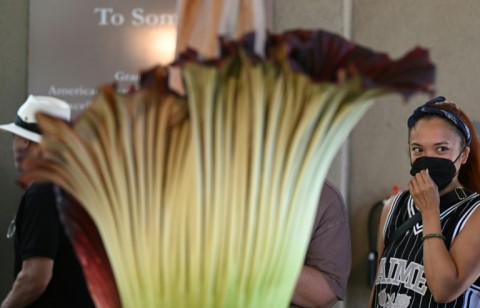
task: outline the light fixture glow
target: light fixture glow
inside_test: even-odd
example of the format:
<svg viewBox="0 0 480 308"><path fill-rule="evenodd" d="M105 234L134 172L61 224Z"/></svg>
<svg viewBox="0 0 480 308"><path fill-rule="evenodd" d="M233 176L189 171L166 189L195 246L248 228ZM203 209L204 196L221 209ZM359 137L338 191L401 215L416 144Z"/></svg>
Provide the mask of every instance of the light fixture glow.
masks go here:
<svg viewBox="0 0 480 308"><path fill-rule="evenodd" d="M172 25L173 26L163 26L158 28L158 31L156 31L155 38L153 43L155 51L156 56L160 64L165 65L170 63L174 60L175 54L176 43L177 31L176 27Z"/></svg>

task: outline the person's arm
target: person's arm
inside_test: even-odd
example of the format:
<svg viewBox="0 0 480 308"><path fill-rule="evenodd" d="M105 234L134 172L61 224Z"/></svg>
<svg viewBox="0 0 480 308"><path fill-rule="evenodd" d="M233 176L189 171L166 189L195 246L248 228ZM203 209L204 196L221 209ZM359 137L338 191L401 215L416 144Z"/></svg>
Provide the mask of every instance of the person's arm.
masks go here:
<svg viewBox="0 0 480 308"><path fill-rule="evenodd" d="M348 217L341 194L331 183L326 182L322 190L316 214L314 227L308 248L304 265L300 274L292 299L293 306L308 307L329 307L344 297L351 265L351 249L350 230L348 222Z"/></svg>
<svg viewBox="0 0 480 308"><path fill-rule="evenodd" d="M378 250L377 270L376 272L378 276L378 267L380 263L381 256L383 255L384 245L384 234L383 232L388 214L390 211L393 200L393 198L390 198L386 203L383 208L382 211L380 218L377 237L377 252ZM375 283L374 283L370 296L368 308L372 306L374 290L375 288Z"/></svg>
<svg viewBox="0 0 480 308"><path fill-rule="evenodd" d="M292 302L296 305L303 307L330 307L337 302L337 297L329 285L322 273L316 269L308 266L303 266L293 295Z"/></svg>
<svg viewBox="0 0 480 308"><path fill-rule="evenodd" d="M429 289L436 302L441 303L446 303L452 301L463 293L480 275L480 238L478 235L480 231L480 212L478 209L473 212L462 230L454 240L449 251L441 238L429 238L424 241L423 246L424 270ZM442 233L439 217L439 204L437 188L426 171L420 171L412 180L409 184L409 188L416 204L420 209L422 215L423 227L423 234Z"/></svg>
<svg viewBox="0 0 480 308"><path fill-rule="evenodd" d="M3 302L0 308L19 307L24 307L32 303L42 295L46 289L52 277L53 264L53 260L45 257L33 257L24 261L22 265L22 269L18 274L14 282L11 290Z"/></svg>

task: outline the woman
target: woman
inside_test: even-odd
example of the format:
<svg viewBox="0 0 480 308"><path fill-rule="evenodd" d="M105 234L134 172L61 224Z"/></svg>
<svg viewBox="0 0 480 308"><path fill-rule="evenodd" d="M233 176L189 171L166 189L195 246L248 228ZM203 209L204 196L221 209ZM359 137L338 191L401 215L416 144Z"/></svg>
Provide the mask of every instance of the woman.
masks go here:
<svg viewBox="0 0 480 308"><path fill-rule="evenodd" d="M412 177L408 184L408 191L400 194L391 199L384 208L380 220L379 253L381 257L378 267L376 282L372 291L370 307L480 307L480 208L480 161L479 144L471 121L454 103L447 101L442 97L437 97L416 109L408 120L409 134L409 148Z"/></svg>

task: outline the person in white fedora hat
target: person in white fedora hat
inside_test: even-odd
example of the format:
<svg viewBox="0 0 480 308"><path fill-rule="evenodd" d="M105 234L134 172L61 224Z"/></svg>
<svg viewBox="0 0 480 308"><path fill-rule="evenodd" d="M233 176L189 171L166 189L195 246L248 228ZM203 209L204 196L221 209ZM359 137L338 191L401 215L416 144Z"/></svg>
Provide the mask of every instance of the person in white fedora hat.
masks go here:
<svg viewBox="0 0 480 308"><path fill-rule="evenodd" d="M66 121L70 121L71 113L70 105L64 101L53 97L45 96L38 96L30 95L23 105L19 109L15 121L9 124L0 125L0 129L7 131L24 138L37 143L41 142L41 135L37 125L35 115L39 112L43 113L62 119Z"/></svg>
<svg viewBox="0 0 480 308"><path fill-rule="evenodd" d="M79 262L62 226L56 206L53 184L49 183L32 183L27 188L22 198L15 217L8 229L7 238L13 238L15 250L15 279L11 289L2 303L1 308L12 307L94 307ZM30 95L17 112L15 122L0 126L0 130L6 131L13 134L13 153L16 169L20 172L24 170L26 158L32 155L36 155L40 151L41 133L37 125L36 113L44 113L70 122L71 112L70 105L64 101L53 97Z"/></svg>

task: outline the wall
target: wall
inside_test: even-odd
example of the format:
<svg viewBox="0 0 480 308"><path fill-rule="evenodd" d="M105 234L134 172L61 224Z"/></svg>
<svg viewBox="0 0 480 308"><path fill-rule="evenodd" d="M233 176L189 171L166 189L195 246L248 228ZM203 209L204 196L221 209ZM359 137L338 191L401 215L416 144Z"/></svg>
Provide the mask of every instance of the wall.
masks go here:
<svg viewBox="0 0 480 308"><path fill-rule="evenodd" d="M418 44L431 49L431 55L438 68L436 92L456 101L476 120L480 120L480 104L476 103L477 91L475 82L480 75L480 37L476 30L480 25L476 14L480 9L480 3L476 0L453 1L447 0L412 0L392 1L370 0L274 0L274 31L280 31L293 28L321 28L338 33L350 35L357 42L377 50L386 51L396 58ZM405 189L409 170L405 122L412 109L426 100L426 96L416 96L407 104L395 95L378 101L357 126L343 150L347 155L342 156L333 163L329 176L334 182L343 187L349 208L353 243L353 267L345 306L349 308L366 307L370 290L366 285L367 252L367 216L371 205L389 194L394 183ZM28 0L7 0L0 2L0 40L2 44L0 51L0 123L10 122L20 103L26 98ZM15 173L10 149L11 138L6 134L0 134L0 195L2 201L0 207L0 297L4 296L11 284L12 242L5 239L5 230L14 213L21 192L14 183Z"/></svg>
<svg viewBox="0 0 480 308"><path fill-rule="evenodd" d="M27 77L27 41L28 19L28 0L8 0L0 2L0 40L1 44L0 53L0 123L7 123L13 121L18 107L26 99ZM11 135L6 133L0 133L0 259L0 296L2 300L11 286L13 275L13 259L12 240L7 240L5 236L8 224L14 216L21 192L14 180L17 174L14 169L11 148Z"/></svg>

